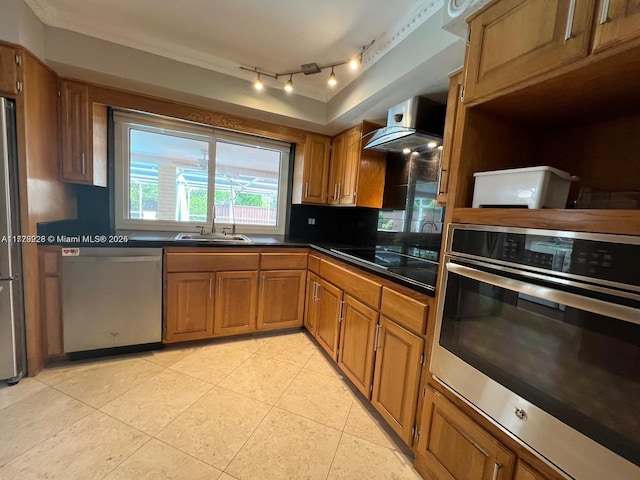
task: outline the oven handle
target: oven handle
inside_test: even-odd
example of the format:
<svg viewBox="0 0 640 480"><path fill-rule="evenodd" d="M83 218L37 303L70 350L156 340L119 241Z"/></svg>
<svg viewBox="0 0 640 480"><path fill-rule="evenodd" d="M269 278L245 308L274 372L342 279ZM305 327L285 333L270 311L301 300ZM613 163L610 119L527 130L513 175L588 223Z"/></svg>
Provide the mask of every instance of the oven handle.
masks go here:
<svg viewBox="0 0 640 480"><path fill-rule="evenodd" d="M633 308L567 292L504 277L458 264L449 261L445 264L448 271L454 273L502 288L518 292L594 313L615 318L632 323L640 325L639 311Z"/></svg>

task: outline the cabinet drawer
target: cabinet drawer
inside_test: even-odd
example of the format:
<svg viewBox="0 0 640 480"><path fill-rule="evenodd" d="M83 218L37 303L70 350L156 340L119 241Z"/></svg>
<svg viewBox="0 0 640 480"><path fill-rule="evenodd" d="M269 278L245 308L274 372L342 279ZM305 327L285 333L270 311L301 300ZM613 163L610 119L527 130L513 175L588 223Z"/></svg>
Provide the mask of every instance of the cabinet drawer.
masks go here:
<svg viewBox="0 0 640 480"><path fill-rule="evenodd" d="M321 259L320 266L320 276L361 301L377 309L379 305L382 286L373 281L347 269Z"/></svg>
<svg viewBox="0 0 640 480"><path fill-rule="evenodd" d="M288 270L307 269L307 252L288 252L286 253L262 253L261 255L260 266L261 270Z"/></svg>
<svg viewBox="0 0 640 480"><path fill-rule="evenodd" d="M320 274L320 264L321 260L318 256L311 254L309 254L308 259L308 270L316 274Z"/></svg>
<svg viewBox="0 0 640 480"><path fill-rule="evenodd" d="M166 272L208 272L222 270L226 271L243 270L257 270L259 265L259 253L166 253Z"/></svg>
<svg viewBox="0 0 640 480"><path fill-rule="evenodd" d="M429 305L392 290L385 287L382 290L381 313L386 316L392 319L396 322L412 331L421 335L425 333L426 322Z"/></svg>

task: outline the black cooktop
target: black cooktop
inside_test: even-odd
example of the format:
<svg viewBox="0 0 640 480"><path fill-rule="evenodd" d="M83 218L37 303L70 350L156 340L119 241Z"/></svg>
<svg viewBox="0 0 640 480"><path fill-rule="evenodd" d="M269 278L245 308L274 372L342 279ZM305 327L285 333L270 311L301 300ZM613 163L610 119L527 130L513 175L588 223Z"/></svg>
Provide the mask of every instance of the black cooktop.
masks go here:
<svg viewBox="0 0 640 480"><path fill-rule="evenodd" d="M342 254L379 269L434 287L436 282L438 266L438 252L415 247L397 246L379 246L367 248L342 248L332 249L332 251Z"/></svg>

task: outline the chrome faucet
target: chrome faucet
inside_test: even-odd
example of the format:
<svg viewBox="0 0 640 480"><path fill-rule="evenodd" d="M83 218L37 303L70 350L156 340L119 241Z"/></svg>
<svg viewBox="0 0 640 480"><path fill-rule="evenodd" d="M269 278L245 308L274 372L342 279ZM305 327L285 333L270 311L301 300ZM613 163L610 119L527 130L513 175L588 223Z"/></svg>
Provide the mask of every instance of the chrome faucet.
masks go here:
<svg viewBox="0 0 640 480"><path fill-rule="evenodd" d="M214 235L216 234L215 220L216 216L215 209L215 205L216 204L212 205L212 217L211 234Z"/></svg>

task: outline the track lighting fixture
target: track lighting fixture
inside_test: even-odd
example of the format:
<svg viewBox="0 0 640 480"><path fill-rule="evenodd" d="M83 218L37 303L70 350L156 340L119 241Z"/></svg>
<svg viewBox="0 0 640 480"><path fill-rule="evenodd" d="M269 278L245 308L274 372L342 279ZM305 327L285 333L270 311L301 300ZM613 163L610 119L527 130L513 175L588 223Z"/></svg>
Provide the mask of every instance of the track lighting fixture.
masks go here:
<svg viewBox="0 0 640 480"><path fill-rule="evenodd" d="M327 82L329 86L334 87L337 83L337 79L334 68L336 67L348 64L351 70L357 70L362 63L363 57L366 52L373 44L375 40L372 40L369 44L362 46L358 55L347 60L337 62L320 66L315 63L310 63L301 65L299 70L288 71L280 73L271 73L260 69L256 67L250 67L240 66L241 69L253 72L257 75L253 83L254 88L259 91L264 89L264 84L261 77L268 77L277 80L281 77L290 77L284 86L284 90L289 93L293 91L293 85L292 76L298 74L312 75L319 73L325 69L332 69Z"/></svg>

